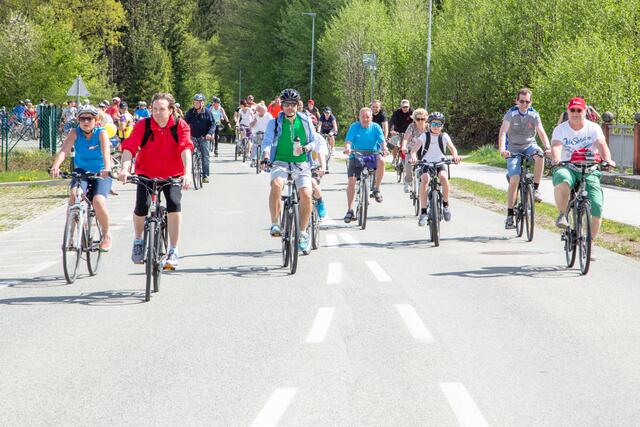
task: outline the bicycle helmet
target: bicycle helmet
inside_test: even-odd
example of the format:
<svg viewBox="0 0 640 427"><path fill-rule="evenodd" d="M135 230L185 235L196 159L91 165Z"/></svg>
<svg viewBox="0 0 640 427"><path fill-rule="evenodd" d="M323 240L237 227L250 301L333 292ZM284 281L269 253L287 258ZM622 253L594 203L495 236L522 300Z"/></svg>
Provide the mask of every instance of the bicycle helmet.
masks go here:
<svg viewBox="0 0 640 427"><path fill-rule="evenodd" d="M77 117L81 116L83 114L90 114L94 116L95 117L97 117L99 113L97 109L92 105L88 104L89 105L83 105L79 108L77 113Z"/></svg>
<svg viewBox="0 0 640 427"><path fill-rule="evenodd" d="M127 103L123 101L122 103L121 101L120 108L122 109L126 109L128 108L128 104Z"/></svg>
<svg viewBox="0 0 640 427"><path fill-rule="evenodd" d="M220 98L219 98L215 96L212 98L212 102L215 103L220 103Z"/></svg>
<svg viewBox="0 0 640 427"><path fill-rule="evenodd" d="M300 101L300 95L298 91L294 89L285 89L281 92L280 97L283 103L288 101L291 102L291 101L296 102Z"/></svg>
<svg viewBox="0 0 640 427"><path fill-rule="evenodd" d="M180 107L181 109L181 105L179 103L175 103L175 107L179 109Z"/></svg>
<svg viewBox="0 0 640 427"><path fill-rule="evenodd" d="M328 113L326 112L330 113L332 112L331 108L328 106L326 106L323 110L323 112Z"/></svg>
<svg viewBox="0 0 640 427"><path fill-rule="evenodd" d="M430 123L435 120L441 121L444 125L445 121L445 117L443 113L439 112L432 112L428 117L427 122Z"/></svg>
<svg viewBox="0 0 640 427"><path fill-rule="evenodd" d="M28 104L32 102L28 99L26 99L25 98L24 103Z"/></svg>
<svg viewBox="0 0 640 427"><path fill-rule="evenodd" d="M198 93L194 95L193 100L196 101L205 101L205 98L203 94L202 93Z"/></svg>
<svg viewBox="0 0 640 427"><path fill-rule="evenodd" d="M109 103L104 101L102 101L99 103L99 107L104 108L105 108L109 107Z"/></svg>
<svg viewBox="0 0 640 427"><path fill-rule="evenodd" d="M148 104L144 101L139 101L138 105L141 107L146 107L147 105Z"/></svg>

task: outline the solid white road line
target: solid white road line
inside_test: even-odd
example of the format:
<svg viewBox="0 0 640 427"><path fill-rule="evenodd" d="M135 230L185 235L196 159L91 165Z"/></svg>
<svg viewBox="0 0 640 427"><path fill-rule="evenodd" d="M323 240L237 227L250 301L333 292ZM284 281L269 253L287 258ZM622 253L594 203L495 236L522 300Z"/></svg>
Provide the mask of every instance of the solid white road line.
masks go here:
<svg viewBox="0 0 640 427"><path fill-rule="evenodd" d="M326 234L326 238L325 236L326 242L326 246L329 247L338 247L339 245L338 237L334 234Z"/></svg>
<svg viewBox="0 0 640 427"><path fill-rule="evenodd" d="M379 282L390 282L392 281L391 277L387 274L378 262L374 261L366 261L365 263L374 275Z"/></svg>
<svg viewBox="0 0 640 427"><path fill-rule="evenodd" d="M433 342L434 338L422 321L418 314L412 306L408 304L396 304L395 306L399 313L412 336L417 340L424 342Z"/></svg>
<svg viewBox="0 0 640 427"><path fill-rule="evenodd" d="M342 282L343 272L343 264L339 262L332 262L328 264L327 284L338 284Z"/></svg>
<svg viewBox="0 0 640 427"><path fill-rule="evenodd" d="M489 426L470 395L462 383L440 383L440 387L448 401L461 427L478 427Z"/></svg>
<svg viewBox="0 0 640 427"><path fill-rule="evenodd" d="M257 417L251 425L251 427L267 427L276 426L297 392L297 388L280 388L275 390Z"/></svg>
<svg viewBox="0 0 640 427"><path fill-rule="evenodd" d="M351 234L347 233L339 233L340 238L346 243L350 245L355 246L359 245L359 243Z"/></svg>
<svg viewBox="0 0 640 427"><path fill-rule="evenodd" d="M305 341L305 342L310 344L315 343L322 343L326 336L331 325L332 320L334 315L335 309L334 307L324 307L319 309L312 326Z"/></svg>

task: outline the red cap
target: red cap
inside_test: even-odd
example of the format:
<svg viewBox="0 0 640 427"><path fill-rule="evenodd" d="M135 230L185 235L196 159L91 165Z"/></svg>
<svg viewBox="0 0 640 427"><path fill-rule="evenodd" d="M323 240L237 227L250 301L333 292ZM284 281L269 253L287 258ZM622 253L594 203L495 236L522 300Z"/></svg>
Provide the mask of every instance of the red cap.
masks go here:
<svg viewBox="0 0 640 427"><path fill-rule="evenodd" d="M314 105L315 103L313 99L309 99L308 102L308 104Z"/></svg>
<svg viewBox="0 0 640 427"><path fill-rule="evenodd" d="M569 102L567 108L567 110L578 107L582 109L582 110L586 110L586 103L584 99L579 97L573 97Z"/></svg>

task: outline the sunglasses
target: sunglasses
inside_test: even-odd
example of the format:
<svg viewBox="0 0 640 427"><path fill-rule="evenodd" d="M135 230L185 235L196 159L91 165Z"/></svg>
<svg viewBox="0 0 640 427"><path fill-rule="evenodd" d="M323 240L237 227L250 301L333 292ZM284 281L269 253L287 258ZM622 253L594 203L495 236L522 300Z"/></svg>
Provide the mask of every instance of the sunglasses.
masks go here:
<svg viewBox="0 0 640 427"><path fill-rule="evenodd" d="M442 127L444 124L440 122L433 122L429 124L431 125L429 126L436 127Z"/></svg>
<svg viewBox="0 0 640 427"><path fill-rule="evenodd" d="M518 100L518 103L523 104L529 104L533 101L529 100L524 100L520 99L522 100Z"/></svg>
<svg viewBox="0 0 640 427"><path fill-rule="evenodd" d="M570 112L575 113L581 113L585 110L581 109L577 109L573 108L569 110Z"/></svg>
<svg viewBox="0 0 640 427"><path fill-rule="evenodd" d="M407 105L400 107L403 109L408 109L409 107L410 106L405 106Z"/></svg>
<svg viewBox="0 0 640 427"><path fill-rule="evenodd" d="M90 122L94 120L96 118L92 116L82 116L84 117L79 117L78 120L80 122Z"/></svg>
<svg viewBox="0 0 640 427"><path fill-rule="evenodd" d="M285 102L281 104L285 107L294 107L298 106L298 103L296 102Z"/></svg>
<svg viewBox="0 0 640 427"><path fill-rule="evenodd" d="M423 117L418 117L420 118L416 118L415 121L424 121L427 119Z"/></svg>

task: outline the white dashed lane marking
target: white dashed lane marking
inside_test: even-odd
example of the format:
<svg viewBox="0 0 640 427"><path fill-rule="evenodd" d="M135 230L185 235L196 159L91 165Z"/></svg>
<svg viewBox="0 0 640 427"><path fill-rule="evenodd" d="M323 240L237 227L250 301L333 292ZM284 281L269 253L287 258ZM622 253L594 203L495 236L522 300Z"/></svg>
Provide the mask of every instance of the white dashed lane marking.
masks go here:
<svg viewBox="0 0 640 427"><path fill-rule="evenodd" d="M312 344L322 343L325 339L332 322L335 311L335 307L324 307L319 309L312 326L306 339L305 338L305 343Z"/></svg>
<svg viewBox="0 0 640 427"><path fill-rule="evenodd" d="M426 327L416 311L410 304L396 304L395 306L408 329L410 333L416 340L424 342L433 342L434 340L432 335Z"/></svg>
<svg viewBox="0 0 640 427"><path fill-rule="evenodd" d="M251 427L273 427L277 426L279 421L284 414L287 408L297 393L297 388L278 388L272 395L254 421L251 425Z"/></svg>
<svg viewBox="0 0 640 427"><path fill-rule="evenodd" d="M448 401L461 427L486 427L488 425L482 414L470 395L462 383L440 383L440 387Z"/></svg>
<svg viewBox="0 0 640 427"><path fill-rule="evenodd" d="M374 261L366 261L365 263L374 275L379 282L391 282L392 280L391 278L385 271L378 262Z"/></svg>

